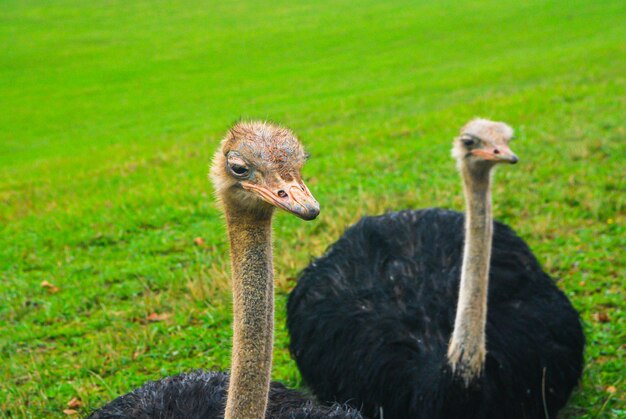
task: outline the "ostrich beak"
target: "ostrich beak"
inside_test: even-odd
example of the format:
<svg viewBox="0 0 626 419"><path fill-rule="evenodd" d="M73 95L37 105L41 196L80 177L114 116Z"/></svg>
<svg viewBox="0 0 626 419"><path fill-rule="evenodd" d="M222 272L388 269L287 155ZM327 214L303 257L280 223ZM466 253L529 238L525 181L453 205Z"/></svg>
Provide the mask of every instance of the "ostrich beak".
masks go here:
<svg viewBox="0 0 626 419"><path fill-rule="evenodd" d="M502 145L492 149L477 149L472 151L472 154L484 158L482 159L498 162L506 162L512 164L516 164L520 159L513 153L509 147L505 145Z"/></svg>
<svg viewBox="0 0 626 419"><path fill-rule="evenodd" d="M305 220L313 220L320 214L320 205L316 200L303 182L295 180L288 182L281 182L279 186L270 187L246 182L242 182L242 187L247 190L254 192L261 198L270 204L280 208Z"/></svg>

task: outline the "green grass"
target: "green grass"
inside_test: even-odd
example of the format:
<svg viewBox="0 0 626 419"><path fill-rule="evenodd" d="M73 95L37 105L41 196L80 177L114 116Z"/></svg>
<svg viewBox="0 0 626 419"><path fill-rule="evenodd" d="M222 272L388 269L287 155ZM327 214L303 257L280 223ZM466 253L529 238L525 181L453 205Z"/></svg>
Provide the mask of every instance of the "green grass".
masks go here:
<svg viewBox="0 0 626 419"><path fill-rule="evenodd" d="M223 223L206 176L211 155L229 124L241 117L274 119L296 130L313 156L304 173L324 212L311 224L280 213L275 222L277 301L277 328L273 377L297 388L301 383L295 364L289 359L284 321L285 297L296 273L362 215L393 209L435 206L463 209L460 182L449 154L451 140L461 125L476 115L507 121L517 129L519 139L513 146L522 163L498 171L494 194L496 217L517 228L581 313L587 337L585 376L563 417L614 418L626 416L626 312L624 290L626 242L625 7L623 1L402 1L232 2L102 2L6 0L0 20L0 415L23 417L63 416L72 397L82 400L81 414L148 380L194 368L223 369L229 367L230 327L227 248ZM150 313L166 314L162 321L147 322ZM40 285L45 280L60 288L56 293ZM203 237L205 245L193 244L196 237Z"/></svg>

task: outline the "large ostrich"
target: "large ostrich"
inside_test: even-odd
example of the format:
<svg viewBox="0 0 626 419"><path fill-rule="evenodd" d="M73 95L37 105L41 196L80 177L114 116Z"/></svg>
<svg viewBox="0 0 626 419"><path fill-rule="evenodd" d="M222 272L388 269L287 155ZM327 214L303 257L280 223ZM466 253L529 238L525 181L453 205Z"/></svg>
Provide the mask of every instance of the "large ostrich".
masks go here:
<svg viewBox="0 0 626 419"><path fill-rule="evenodd" d="M517 158L508 147L514 131L506 124L478 119L467 124L454 142L453 153L463 180L467 214L439 209L397 212L375 217L365 217L352 227L321 257L304 270L288 301L288 326L291 337L291 350L305 381L320 399L342 401L361 407L364 415L382 418L550 418L564 405L582 374L584 339L578 314L566 297L544 271L527 245L510 227L492 220L490 189L492 170L500 162L517 163Z"/></svg>
<svg viewBox="0 0 626 419"><path fill-rule="evenodd" d="M319 214L319 206L301 179L300 172L305 160L303 148L291 131L271 124L242 122L237 124L229 131L214 159L211 174L218 198L222 202L227 224L231 255L234 322L232 373L196 371L148 383L130 393L114 400L93 414L92 418L229 418L233 419L274 418L360 418L359 412L337 405L328 407L318 406L295 391L287 389L278 383L270 383L273 336L273 279L271 233L271 223L274 207L279 207L306 220L314 219Z"/></svg>

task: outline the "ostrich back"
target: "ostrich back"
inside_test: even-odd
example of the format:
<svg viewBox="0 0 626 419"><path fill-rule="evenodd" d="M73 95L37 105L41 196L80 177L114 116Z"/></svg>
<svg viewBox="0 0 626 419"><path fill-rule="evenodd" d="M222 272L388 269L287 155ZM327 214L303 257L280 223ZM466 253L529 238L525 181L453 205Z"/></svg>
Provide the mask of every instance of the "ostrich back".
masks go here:
<svg viewBox="0 0 626 419"><path fill-rule="evenodd" d="M147 383L130 393L119 397L89 416L95 419L223 419L227 395L229 375L222 372L207 372L199 370ZM355 410L336 404L329 406L319 406L298 392L285 388L282 384L274 382L271 385L268 408L265 418L298 419L321 419L325 418L348 419L360 419L361 415Z"/></svg>
<svg viewBox="0 0 626 419"><path fill-rule="evenodd" d="M364 218L347 230L341 239L302 272L288 302L288 327L291 338L290 348L305 381L321 400L345 402L362 409L366 416L385 418L538 418L553 417L566 402L582 373L584 338L578 314L566 297L543 270L526 244L506 225L495 222L490 274L486 331L487 356L483 374L467 388L451 373L446 356L454 321L459 289L464 237L464 217L462 213L438 209L416 210Z"/></svg>

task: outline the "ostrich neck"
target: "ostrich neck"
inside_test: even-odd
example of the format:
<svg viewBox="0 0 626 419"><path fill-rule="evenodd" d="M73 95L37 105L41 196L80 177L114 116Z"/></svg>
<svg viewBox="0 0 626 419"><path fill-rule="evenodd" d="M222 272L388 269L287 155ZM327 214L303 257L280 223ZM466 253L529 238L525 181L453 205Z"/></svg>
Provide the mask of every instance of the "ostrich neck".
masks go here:
<svg viewBox="0 0 626 419"><path fill-rule="evenodd" d="M273 278L271 232L271 214L261 218L257 215L236 213L227 209L226 214L232 263L233 319L234 328L231 371L225 415L226 419L244 419L265 418L271 373L273 334Z"/></svg>
<svg viewBox="0 0 626 419"><path fill-rule="evenodd" d="M485 334L487 307L488 280L493 230L490 189L490 171L486 169L481 172L470 172L468 168L464 167L462 172L467 209L465 227L465 241L459 295L453 332L448 351L448 360L453 370L464 379L466 385L481 374L486 354L485 343Z"/></svg>

